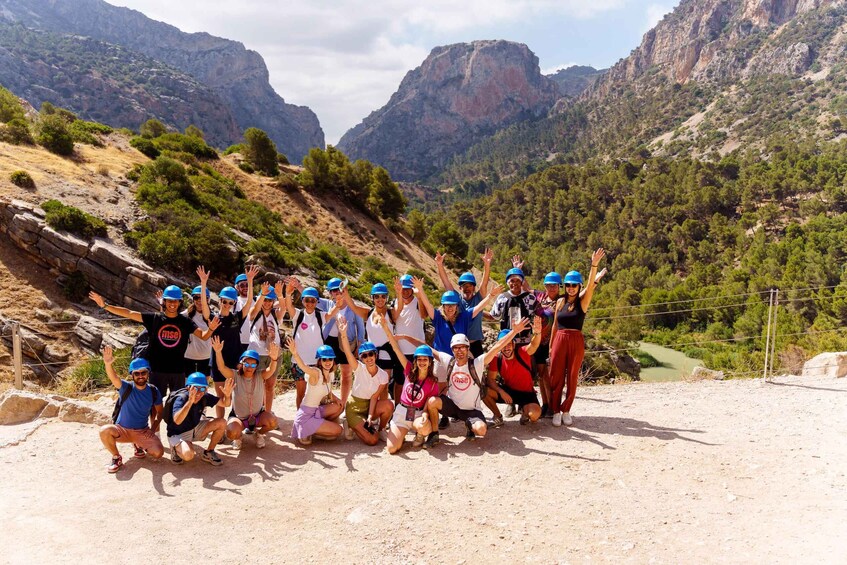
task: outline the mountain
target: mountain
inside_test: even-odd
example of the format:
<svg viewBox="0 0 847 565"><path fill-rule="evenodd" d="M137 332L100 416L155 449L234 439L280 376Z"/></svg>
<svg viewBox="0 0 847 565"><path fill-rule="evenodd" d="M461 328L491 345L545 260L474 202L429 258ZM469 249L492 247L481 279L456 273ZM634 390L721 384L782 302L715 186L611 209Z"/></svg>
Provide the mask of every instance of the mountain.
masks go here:
<svg viewBox="0 0 847 565"><path fill-rule="evenodd" d="M625 157L644 152L661 155L721 156L741 147L760 150L776 135L824 141L841 138L847 118L847 102L842 94L847 77L844 55L847 48L847 7L843 0L685 0L644 36L641 44L574 100L562 99L546 119L510 126L456 156L440 177L443 184L458 186L470 180L484 180L494 186L504 186L555 163L579 163L596 156Z"/></svg>
<svg viewBox="0 0 847 565"><path fill-rule="evenodd" d="M555 73L545 76L556 82L562 95L570 97L577 97L605 74L607 69L598 70L590 66L573 65L564 69L560 69Z"/></svg>
<svg viewBox="0 0 847 565"><path fill-rule="evenodd" d="M170 25L152 20L137 11L113 6L101 0L0 0L0 18L19 22L30 27L61 33L82 35L137 52L189 75L218 95L228 106L240 130L255 127L265 130L277 145L278 149L295 162L299 162L312 146L324 147L324 135L316 115L307 107L288 104L271 88L267 67L259 54L244 47L241 43L202 33L185 33ZM221 145L240 142L239 135L223 139ZM210 128L206 123L197 123L204 131ZM72 104L69 109L79 111Z"/></svg>
<svg viewBox="0 0 847 565"><path fill-rule="evenodd" d="M560 95L556 83L540 74L537 58L526 45L497 40L457 44L435 48L421 65L407 74L386 105L370 115L341 138L338 147L352 158L364 158L387 168L394 178L410 181L428 177L444 167L453 155L466 149L479 140L512 123L545 116Z"/></svg>

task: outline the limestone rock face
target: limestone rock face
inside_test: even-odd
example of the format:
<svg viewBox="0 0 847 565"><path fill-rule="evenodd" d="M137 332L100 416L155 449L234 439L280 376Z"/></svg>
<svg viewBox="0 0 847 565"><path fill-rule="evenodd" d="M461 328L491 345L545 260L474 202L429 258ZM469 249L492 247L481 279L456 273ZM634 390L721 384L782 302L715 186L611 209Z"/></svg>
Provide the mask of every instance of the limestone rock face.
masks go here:
<svg viewBox="0 0 847 565"><path fill-rule="evenodd" d="M847 352L827 352L816 356L805 363L802 372L802 376L807 377L819 377L840 378L847 375Z"/></svg>
<svg viewBox="0 0 847 565"><path fill-rule="evenodd" d="M452 156L499 129L519 121L545 116L560 96L556 83L541 74L537 58L526 45L499 41L478 41L435 48L421 65L407 74L386 106L374 112L342 137L337 147L354 159L363 158L385 167L395 179L411 181L426 178L448 163Z"/></svg>
<svg viewBox="0 0 847 565"><path fill-rule="evenodd" d="M570 97L577 97L606 73L606 69L599 70L589 66L580 66L576 65L557 71L556 73L546 76L556 82L562 95Z"/></svg>
<svg viewBox="0 0 847 565"><path fill-rule="evenodd" d="M36 418L48 404L48 400L41 396L33 393L23 391L11 390L7 390L0 398L0 425L8 425L28 422Z"/></svg>
<svg viewBox="0 0 847 565"><path fill-rule="evenodd" d="M240 142L240 133L249 126L264 129L277 145L278 150L284 153L294 162L299 162L312 146L324 147L324 135L316 115L307 107L288 104L270 86L268 70L262 57L254 51L248 50L241 43L202 33L185 33L170 25L152 20L137 11L111 5L101 0L3 0L0 16L35 28L86 36L111 44L121 46L166 64L187 74L217 95L229 109L239 131L235 138L215 138L215 142L221 145ZM202 114L198 112L193 123L208 133Z"/></svg>

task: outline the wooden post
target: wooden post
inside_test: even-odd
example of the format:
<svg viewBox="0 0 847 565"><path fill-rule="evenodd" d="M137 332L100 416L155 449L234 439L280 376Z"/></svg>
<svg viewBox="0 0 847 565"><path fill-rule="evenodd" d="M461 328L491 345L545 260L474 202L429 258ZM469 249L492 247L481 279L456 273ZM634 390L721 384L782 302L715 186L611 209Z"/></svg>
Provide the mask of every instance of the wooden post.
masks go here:
<svg viewBox="0 0 847 565"><path fill-rule="evenodd" d="M769 371L771 378L773 375L773 369L776 347L777 331L778 327L777 325L779 298L779 289L774 289L773 312L773 326L771 344L770 362Z"/></svg>
<svg viewBox="0 0 847 565"><path fill-rule="evenodd" d="M22 356L21 337L19 324L17 322L13 322L12 327L13 362L14 366L15 386L18 389L23 389L22 370Z"/></svg>
<svg viewBox="0 0 847 565"><path fill-rule="evenodd" d="M764 350L765 358L764 356L763 378L766 383L768 379L769 359L771 348L771 332L774 298L774 290L770 288L769 295L769 300L766 330L766 342Z"/></svg>

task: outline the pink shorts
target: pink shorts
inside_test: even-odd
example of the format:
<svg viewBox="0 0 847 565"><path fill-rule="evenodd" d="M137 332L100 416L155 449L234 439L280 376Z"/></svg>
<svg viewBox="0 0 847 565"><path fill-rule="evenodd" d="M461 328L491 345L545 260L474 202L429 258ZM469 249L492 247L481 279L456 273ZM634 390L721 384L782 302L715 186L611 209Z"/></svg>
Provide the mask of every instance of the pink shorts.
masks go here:
<svg viewBox="0 0 847 565"><path fill-rule="evenodd" d="M149 428L137 429L131 429L125 428L119 425L115 425L118 431L116 442L121 443L132 443L146 450L157 448L163 449L163 446L158 435Z"/></svg>

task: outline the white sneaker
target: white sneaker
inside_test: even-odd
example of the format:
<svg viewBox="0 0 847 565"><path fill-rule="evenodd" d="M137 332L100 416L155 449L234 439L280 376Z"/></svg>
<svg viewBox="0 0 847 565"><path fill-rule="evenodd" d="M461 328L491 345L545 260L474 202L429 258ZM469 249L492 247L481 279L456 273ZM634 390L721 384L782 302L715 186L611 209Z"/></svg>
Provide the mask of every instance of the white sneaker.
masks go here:
<svg viewBox="0 0 847 565"><path fill-rule="evenodd" d="M300 444L304 446L311 445L313 442L313 438L310 434L310 436L305 437L298 440Z"/></svg>
<svg viewBox="0 0 847 565"><path fill-rule="evenodd" d="M573 423L573 419L568 411L564 413L562 413L562 423L566 426L571 426Z"/></svg>
<svg viewBox="0 0 847 565"><path fill-rule="evenodd" d="M344 439L349 441L353 439L354 437L354 433L353 429L349 427L347 420L345 419L343 422L343 431Z"/></svg>
<svg viewBox="0 0 847 565"><path fill-rule="evenodd" d="M560 427L562 424L562 413L554 413L552 421L552 425L555 427Z"/></svg>
<svg viewBox="0 0 847 565"><path fill-rule="evenodd" d="M261 449L265 447L266 445L266 441L265 434L259 433L258 432L254 435L256 435L256 447Z"/></svg>
<svg viewBox="0 0 847 565"><path fill-rule="evenodd" d="M242 439L235 439L234 441L233 439L231 444L234 449L240 451L242 448Z"/></svg>

